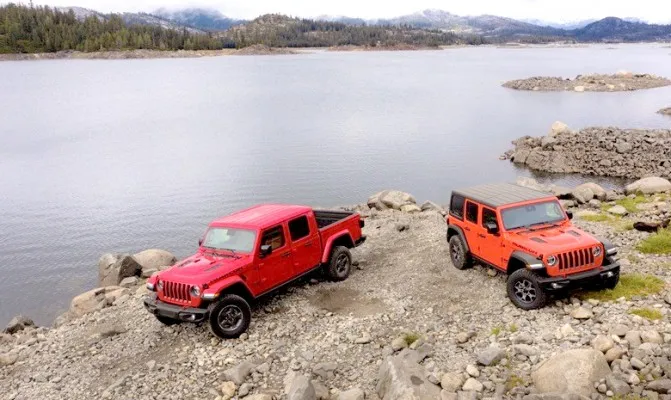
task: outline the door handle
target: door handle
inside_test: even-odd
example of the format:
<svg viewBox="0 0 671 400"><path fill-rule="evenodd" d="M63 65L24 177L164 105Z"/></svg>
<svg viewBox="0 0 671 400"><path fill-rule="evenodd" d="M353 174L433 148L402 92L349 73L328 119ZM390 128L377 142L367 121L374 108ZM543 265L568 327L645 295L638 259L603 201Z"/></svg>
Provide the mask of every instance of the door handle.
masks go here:
<svg viewBox="0 0 671 400"><path fill-rule="evenodd" d="M310 247L312 246L312 242L308 242L304 244L304 247Z"/></svg>
<svg viewBox="0 0 671 400"><path fill-rule="evenodd" d="M478 237L482 238L486 238L487 237L483 234L478 234Z"/></svg>
<svg viewBox="0 0 671 400"><path fill-rule="evenodd" d="M468 227L464 227L465 232L466 231L470 231L471 229Z"/></svg>
<svg viewBox="0 0 671 400"><path fill-rule="evenodd" d="M291 254L291 252L289 252L281 254L281 257L286 258L290 256Z"/></svg>

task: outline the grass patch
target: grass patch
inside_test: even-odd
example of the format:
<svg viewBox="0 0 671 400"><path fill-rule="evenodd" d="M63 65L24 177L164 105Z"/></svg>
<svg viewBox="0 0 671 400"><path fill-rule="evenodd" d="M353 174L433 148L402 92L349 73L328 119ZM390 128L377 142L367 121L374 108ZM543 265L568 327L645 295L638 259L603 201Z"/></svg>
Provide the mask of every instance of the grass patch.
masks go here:
<svg viewBox="0 0 671 400"><path fill-rule="evenodd" d="M406 333L403 337L405 341L408 346L412 345L413 343L420 339L420 335L416 333Z"/></svg>
<svg viewBox="0 0 671 400"><path fill-rule="evenodd" d="M590 222L610 222L612 219L612 217L606 214L589 214L581 216L580 215L580 219Z"/></svg>
<svg viewBox="0 0 671 400"><path fill-rule="evenodd" d="M649 236L640 242L636 249L642 253L649 254L671 254L671 230L665 229Z"/></svg>
<svg viewBox="0 0 671 400"><path fill-rule="evenodd" d="M492 328L490 333L492 334L490 335L498 336L501 332L504 329L500 326L496 326Z"/></svg>
<svg viewBox="0 0 671 400"><path fill-rule="evenodd" d="M515 374L511 374L506 381L505 386L506 392L508 392L517 387L522 387L526 386L526 381L522 378Z"/></svg>
<svg viewBox="0 0 671 400"><path fill-rule="evenodd" d="M630 213L635 213L640 211L636 205L649 202L649 200L644 196L640 194L633 198L628 197L615 201L616 204L622 206Z"/></svg>
<svg viewBox="0 0 671 400"><path fill-rule="evenodd" d="M632 264L636 264L640 262L642 260L637 255L633 253L629 253L627 256L627 258Z"/></svg>
<svg viewBox="0 0 671 400"><path fill-rule="evenodd" d="M599 291L583 292L578 296L585 299L596 299L600 301L614 301L621 297L625 297L626 299L630 299L635 296L645 296L661 292L665 286L665 282L661 279L651 275L639 274L625 274L620 276L619 284L613 289L607 289Z"/></svg>
<svg viewBox="0 0 671 400"><path fill-rule="evenodd" d="M629 311L630 314L637 315L641 317L645 318L649 320L658 320L662 319L663 315L659 310L651 308L640 308L638 309L633 309Z"/></svg>
<svg viewBox="0 0 671 400"><path fill-rule="evenodd" d="M644 400L644 398L639 395L634 393L629 393L631 394L621 395L617 394L610 399L614 400Z"/></svg>
<svg viewBox="0 0 671 400"><path fill-rule="evenodd" d="M509 331L512 333L514 333L518 331L518 326L516 324L512 323L509 327Z"/></svg>

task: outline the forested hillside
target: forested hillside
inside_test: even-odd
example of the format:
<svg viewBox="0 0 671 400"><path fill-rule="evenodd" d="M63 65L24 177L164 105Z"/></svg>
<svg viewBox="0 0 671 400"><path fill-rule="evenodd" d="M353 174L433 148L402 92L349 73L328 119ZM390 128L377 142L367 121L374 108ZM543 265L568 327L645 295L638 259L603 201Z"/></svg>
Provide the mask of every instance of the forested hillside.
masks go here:
<svg viewBox="0 0 671 400"><path fill-rule="evenodd" d="M218 49L222 48L222 41L205 34L192 34L185 30L166 29L159 26L141 25L127 25L119 15L110 15L105 17L91 16L83 20L78 20L73 11L63 12L47 7L32 7L10 4L0 7L0 53L20 53L53 52L68 50L74 50L88 52L110 50L148 49L159 50L175 50L182 49L191 50Z"/></svg>
<svg viewBox="0 0 671 400"><path fill-rule="evenodd" d="M235 47L243 47L256 44L261 44L273 47L316 47L353 45L358 46L376 46L387 47L400 45L431 46L462 44L483 44L483 38L476 35L462 36L449 32L411 28L407 26L353 26L338 22L319 21L295 18L274 14L269 14L260 17L244 25L237 26L220 33L226 46Z"/></svg>

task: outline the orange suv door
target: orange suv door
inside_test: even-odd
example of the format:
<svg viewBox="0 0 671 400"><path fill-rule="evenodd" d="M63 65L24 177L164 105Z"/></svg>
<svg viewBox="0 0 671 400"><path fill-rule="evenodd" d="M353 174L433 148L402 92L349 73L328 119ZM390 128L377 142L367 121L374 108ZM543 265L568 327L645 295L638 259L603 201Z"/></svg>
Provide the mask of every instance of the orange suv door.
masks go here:
<svg viewBox="0 0 671 400"><path fill-rule="evenodd" d="M261 245L269 245L273 248L271 254L259 259L258 267L259 271L259 287L261 292L266 292L287 281L293 277L293 263L291 247L286 239L286 230L284 224L280 224L271 228L264 230L261 237Z"/></svg>
<svg viewBox="0 0 671 400"><path fill-rule="evenodd" d="M478 217L479 213L479 205L467 199L465 206L465 215L463 229L471 254L476 257L480 258L481 256L479 250L479 239L478 235L479 231Z"/></svg>
<svg viewBox="0 0 671 400"><path fill-rule="evenodd" d="M480 223L476 229L478 244L478 249L479 257L488 263L504 270L505 268L502 264L502 237L500 233L489 233L486 224L489 223L494 223L500 228L496 211L490 208L483 206L481 209Z"/></svg>

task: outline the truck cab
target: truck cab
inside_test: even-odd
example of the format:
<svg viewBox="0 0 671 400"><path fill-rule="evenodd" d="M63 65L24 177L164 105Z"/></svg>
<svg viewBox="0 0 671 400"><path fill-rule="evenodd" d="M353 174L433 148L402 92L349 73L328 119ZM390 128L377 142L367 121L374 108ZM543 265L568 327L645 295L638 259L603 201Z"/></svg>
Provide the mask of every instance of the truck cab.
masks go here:
<svg viewBox="0 0 671 400"><path fill-rule="evenodd" d="M234 338L245 332L251 319L250 302L321 267L331 280L344 280L350 275L352 258L350 249L363 243L365 239L361 232L364 222L357 213L341 211L321 211L305 206L271 204L252 207L211 222L198 242L199 247L195 254L178 262L174 266L151 277L146 286L153 292L143 300L146 308L165 324L208 321L212 332L222 338Z"/></svg>
<svg viewBox="0 0 671 400"><path fill-rule="evenodd" d="M588 288L595 287L614 288L619 280L620 264L614 259L617 249L607 240L595 237L577 228L571 222L572 214L564 210L555 196L514 184L503 183L477 186L455 190L451 194L450 208L447 218L447 238L452 264L459 269L466 269L475 261L489 266L507 274L507 294L515 305L523 309L533 309L543 307L550 293L578 287Z"/></svg>

